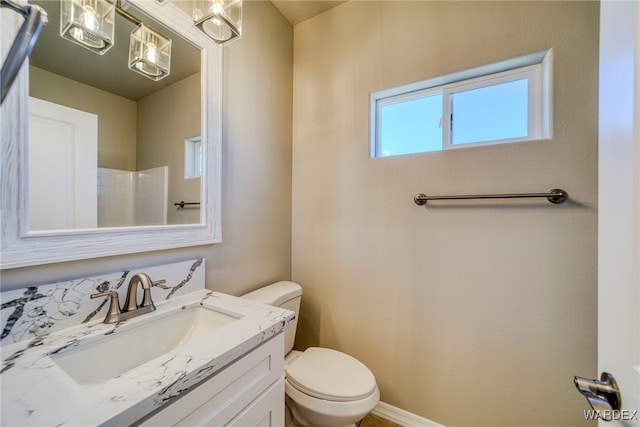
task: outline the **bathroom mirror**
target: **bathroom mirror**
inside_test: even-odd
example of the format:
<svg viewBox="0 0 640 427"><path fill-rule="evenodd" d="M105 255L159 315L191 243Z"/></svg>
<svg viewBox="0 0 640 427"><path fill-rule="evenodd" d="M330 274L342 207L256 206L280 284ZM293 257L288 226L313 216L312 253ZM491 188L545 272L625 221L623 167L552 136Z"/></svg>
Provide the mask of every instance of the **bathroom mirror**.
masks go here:
<svg viewBox="0 0 640 427"><path fill-rule="evenodd" d="M128 69L128 36L135 25L117 14L115 46L104 55L98 55L59 37L59 2L40 1L49 14L49 35L43 31L28 68L26 63L11 93L2 106L2 156L2 250L0 254L0 269L220 242L220 115L221 49L193 25L187 2L180 0L162 4L148 0L129 0L127 11L142 21L149 20L156 29L172 39L171 75L161 80L152 81ZM151 180L146 174L137 192L146 196L157 191L149 191L149 181L167 183L159 196L166 209L165 218L131 214L128 223L119 219L74 225L46 224L47 220L58 204L51 178L60 168L51 166L49 159L58 155L60 150L54 149L39 162L31 157L29 140L39 127L30 130L29 115L38 108L31 105L30 94L44 101L97 116L99 138L94 169L113 181L135 179L132 174L142 171L167 169ZM202 177L185 179L184 167L185 139L201 139ZM12 30L3 16L3 38L12 39L21 23L18 19ZM117 197L108 200L107 207L118 214L128 210ZM97 208L98 197L78 196L78 200L88 200L89 210ZM122 99L127 107L101 108L116 98ZM119 119L112 118L114 110L127 110ZM167 144L175 145L176 150L165 156ZM116 146L128 139L135 140L135 145ZM157 201L145 210L157 214ZM131 137L122 137L120 132L127 126ZM45 219L44 224L33 217L35 212ZM102 189L99 178L95 190L96 196ZM200 205L175 205L180 202L195 203ZM120 44L124 53L115 51ZM105 93L105 99L93 94ZM112 71L117 66L122 72ZM68 47L72 53L63 53Z"/></svg>
<svg viewBox="0 0 640 427"><path fill-rule="evenodd" d="M29 231L200 223L199 205L194 204L185 209L173 204L182 201L200 203L200 179L184 180L184 140L201 134L200 101L200 50L172 30L145 15L134 7L128 6L126 12L131 18L116 12L114 28L116 43L101 56L60 36L61 19L50 19L48 25L43 28L29 58L30 131L29 136ZM170 74L157 81L129 69L128 62L130 34L139 26L131 21L134 17L171 40ZM61 1L31 0L30 4L41 6L51 18L61 17ZM68 132L57 132L61 116L68 123L74 123L74 129L89 135L76 138L79 148L69 141ZM78 121L85 127L92 122L93 129L82 129ZM66 190L74 186L75 194Z"/></svg>

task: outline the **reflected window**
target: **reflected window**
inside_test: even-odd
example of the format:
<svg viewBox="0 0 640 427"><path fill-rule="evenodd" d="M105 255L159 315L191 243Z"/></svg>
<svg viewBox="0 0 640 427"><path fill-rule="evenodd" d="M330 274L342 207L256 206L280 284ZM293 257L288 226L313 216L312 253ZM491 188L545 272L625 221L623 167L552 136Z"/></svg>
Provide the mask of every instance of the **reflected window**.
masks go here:
<svg viewBox="0 0 640 427"><path fill-rule="evenodd" d="M190 138L185 140L185 179L190 179L202 177L203 161L202 139L200 135L196 137Z"/></svg>

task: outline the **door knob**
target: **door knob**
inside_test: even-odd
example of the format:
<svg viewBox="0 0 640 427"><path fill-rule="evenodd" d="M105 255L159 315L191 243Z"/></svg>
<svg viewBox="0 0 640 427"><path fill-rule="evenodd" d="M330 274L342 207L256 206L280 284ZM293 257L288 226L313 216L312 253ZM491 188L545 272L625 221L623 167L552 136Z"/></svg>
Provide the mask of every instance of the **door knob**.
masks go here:
<svg viewBox="0 0 640 427"><path fill-rule="evenodd" d="M619 389L616 381L612 374L603 371L599 380L585 378L577 376L574 377L574 383L579 392L586 398L592 409L601 413L610 414L615 410L621 409L621 398Z"/></svg>

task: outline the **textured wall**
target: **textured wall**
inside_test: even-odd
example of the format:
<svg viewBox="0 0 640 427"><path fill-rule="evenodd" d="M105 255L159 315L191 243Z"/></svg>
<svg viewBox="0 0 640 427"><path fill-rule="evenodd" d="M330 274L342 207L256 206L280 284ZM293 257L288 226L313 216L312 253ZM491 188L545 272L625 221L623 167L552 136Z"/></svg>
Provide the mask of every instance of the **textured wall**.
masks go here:
<svg viewBox="0 0 640 427"><path fill-rule="evenodd" d="M291 240L292 111L293 95L293 29L269 1L251 1L244 3L242 39L225 50L224 62L223 153L223 195L222 244L214 246L207 267L208 271L207 280L217 290L234 294L242 294L263 285L290 278Z"/></svg>
<svg viewBox="0 0 640 427"><path fill-rule="evenodd" d="M370 367L375 374L385 402L449 426L555 426L584 424L585 400L574 390L572 375L596 376L597 138L598 2L373 2L359 1L346 3L294 27L294 106L292 279L302 284L304 293L297 348L318 344L351 353ZM554 48L554 123L552 140L369 160L369 92L550 48ZM556 207L543 201L449 204L425 208L412 202L415 193L451 194L543 191L560 186L570 193L572 201Z"/></svg>

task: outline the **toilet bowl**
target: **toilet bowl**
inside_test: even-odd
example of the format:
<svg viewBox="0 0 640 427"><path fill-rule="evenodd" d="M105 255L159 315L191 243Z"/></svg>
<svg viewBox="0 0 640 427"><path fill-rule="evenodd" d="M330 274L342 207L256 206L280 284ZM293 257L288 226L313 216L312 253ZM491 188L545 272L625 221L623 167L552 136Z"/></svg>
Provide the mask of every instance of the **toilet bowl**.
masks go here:
<svg viewBox="0 0 640 427"><path fill-rule="evenodd" d="M298 355L289 354L285 362L286 377L285 382L286 404L298 426L328 427L333 426L352 426L372 410L378 402L380 394L373 375L366 366L351 356L331 349L312 347Z"/></svg>
<svg viewBox="0 0 640 427"><path fill-rule="evenodd" d="M356 359L344 353L331 349L316 347L309 348L303 352L292 350L296 329L302 290L299 284L291 282L278 282L241 296L255 301L292 310L296 313L296 319L285 331L285 403L295 425L303 427L309 426L318 427L342 427L353 426L374 408L379 401L380 394L374 376L366 366Z"/></svg>

